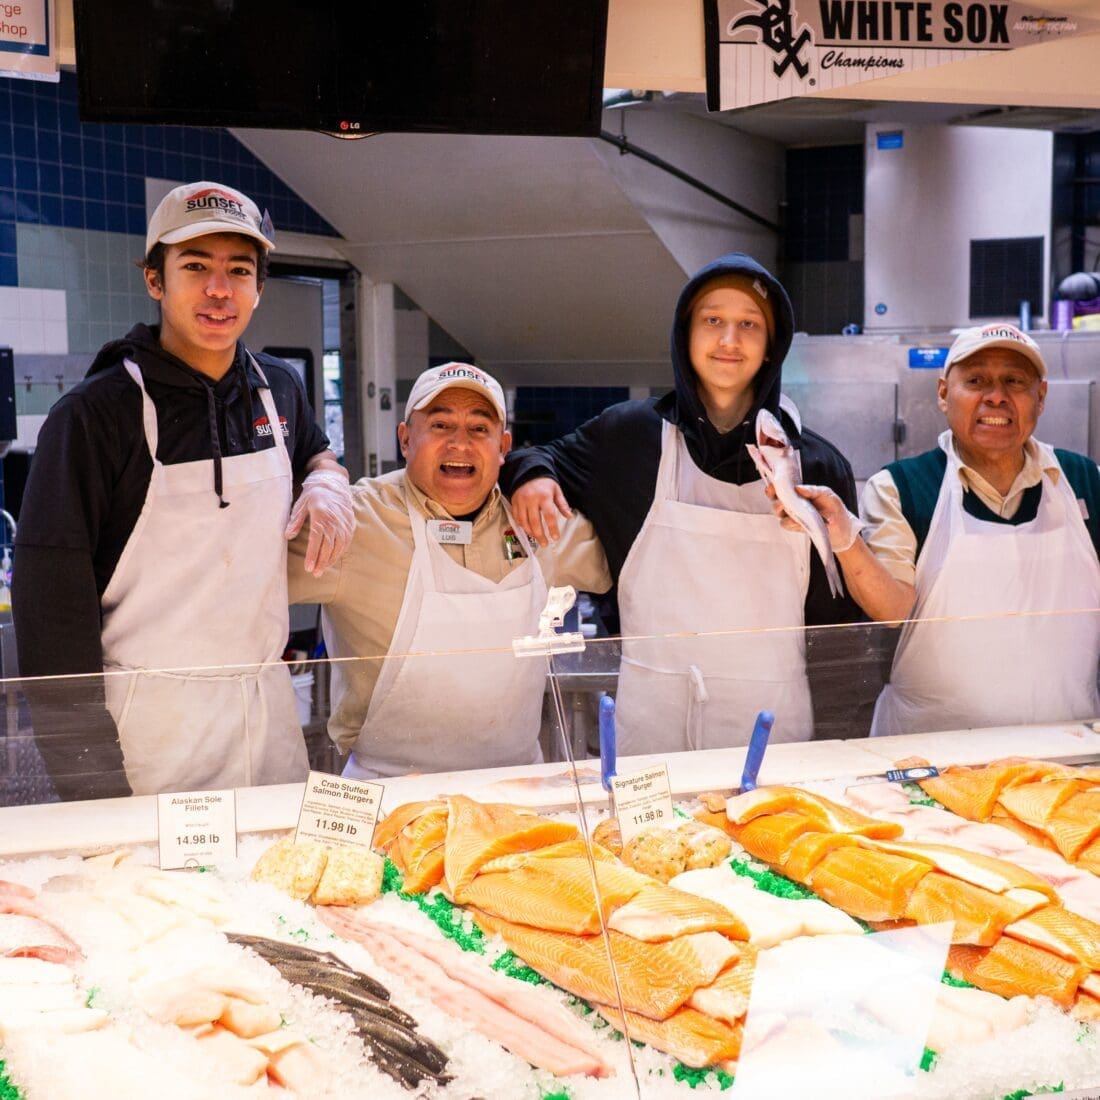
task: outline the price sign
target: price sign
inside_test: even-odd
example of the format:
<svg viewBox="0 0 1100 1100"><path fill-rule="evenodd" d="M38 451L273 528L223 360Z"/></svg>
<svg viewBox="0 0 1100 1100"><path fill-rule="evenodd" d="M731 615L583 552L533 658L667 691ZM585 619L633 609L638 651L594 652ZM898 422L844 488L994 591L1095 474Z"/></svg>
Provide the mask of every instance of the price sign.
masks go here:
<svg viewBox="0 0 1100 1100"><path fill-rule="evenodd" d="M381 783L359 781L311 771L307 778L294 841L309 840L333 846L370 848L384 787Z"/></svg>
<svg viewBox="0 0 1100 1100"><path fill-rule="evenodd" d="M671 826L674 822L673 807L667 765L662 765L625 776L617 776L612 778L616 812L624 846L639 832L657 826Z"/></svg>
<svg viewBox="0 0 1100 1100"><path fill-rule="evenodd" d="M218 791L182 792L157 795L159 862L160 869L194 869L206 865L216 865L236 858L237 844L236 791L230 789Z"/></svg>

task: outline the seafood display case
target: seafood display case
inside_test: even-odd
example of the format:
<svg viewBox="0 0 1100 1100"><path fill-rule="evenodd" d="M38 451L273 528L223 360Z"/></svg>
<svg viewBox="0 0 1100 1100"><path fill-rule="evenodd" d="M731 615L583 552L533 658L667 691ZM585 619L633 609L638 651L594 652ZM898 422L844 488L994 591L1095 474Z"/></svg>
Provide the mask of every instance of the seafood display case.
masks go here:
<svg viewBox="0 0 1100 1100"><path fill-rule="evenodd" d="M187 871L166 854L164 830L180 819L153 794L58 803L40 748L54 770L124 687L100 677L5 685L8 714L0 826L0 1096L13 1098L283 1093L309 1097L687 1097L699 1089L751 1096L825 1095L996 1098L1100 1086L1100 737L1089 716L868 737L899 630L864 624L802 631L587 640L582 650L532 637L521 656L481 650L401 656L488 691L505 658L537 662L545 673L542 729L525 731L543 762L484 767L480 736L457 737L446 709L430 735L445 772L424 770L424 745L411 742L402 768L402 730L387 731L386 774L358 783L328 775L331 791L380 794L378 817L355 836L325 828L304 783L235 787L217 854ZM314 662L314 677L331 676L333 705L346 698L355 662ZM974 690L1020 696L1021 685L995 684ZM785 675L766 674L781 653L788 657ZM372 681L393 657L373 656Z"/></svg>

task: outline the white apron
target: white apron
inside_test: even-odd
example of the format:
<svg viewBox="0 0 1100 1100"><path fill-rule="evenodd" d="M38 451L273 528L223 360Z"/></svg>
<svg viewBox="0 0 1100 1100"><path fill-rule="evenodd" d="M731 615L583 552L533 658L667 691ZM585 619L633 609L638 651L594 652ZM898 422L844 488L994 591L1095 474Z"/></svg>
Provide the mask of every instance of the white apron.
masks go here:
<svg viewBox="0 0 1100 1100"><path fill-rule="evenodd" d="M292 469L270 390L259 391L276 443L273 448L222 459L224 494L231 506L221 509L213 492L210 459L165 466L157 459L158 419L137 365L126 359L125 368L142 391L144 428L153 468L143 508L102 598L104 671L134 670L132 675L106 675L106 703L117 724L128 779L135 794L238 787L304 780L309 766L288 668L279 661L288 635L285 527L292 496ZM272 668L237 668L220 674L215 667L256 665L278 661ZM200 670L167 673L146 671L159 669Z"/></svg>
<svg viewBox="0 0 1100 1100"><path fill-rule="evenodd" d="M812 708L805 666L804 606L809 580L810 539L803 533L785 531L775 517L761 480L738 486L709 477L695 466L680 431L665 421L662 430L662 449L653 504L624 564L619 581L619 603L624 641L617 693L616 721L619 751L624 754L668 752L746 744L760 710L775 712L774 741L804 740L812 736ZM740 630L763 628L793 628L723 637L689 637L630 641L629 636Z"/></svg>
<svg viewBox="0 0 1100 1100"><path fill-rule="evenodd" d="M542 757L538 740L546 673L545 661L537 658L517 659L510 648L514 637L535 633L548 591L538 560L531 553L498 584L455 562L427 531L427 522L406 494L414 545L403 601L388 654L375 686L364 724L343 773L348 778L370 779L419 772L435 772L539 763ZM506 503L501 501L510 525L518 530ZM500 648L504 653L454 652Z"/></svg>
<svg viewBox="0 0 1100 1100"><path fill-rule="evenodd" d="M1055 484L1044 471L1040 505L1035 520L1016 526L979 520L964 511L958 457L947 431L939 439L949 458L928 535L916 566L916 599L911 619L979 617L974 620L904 624L889 682L876 703L871 736L1095 718L1100 712L1097 684L1097 655L1100 650L1100 614L1005 617L1006 613L1062 611L1100 608L1100 564L1068 478L1062 473Z"/></svg>

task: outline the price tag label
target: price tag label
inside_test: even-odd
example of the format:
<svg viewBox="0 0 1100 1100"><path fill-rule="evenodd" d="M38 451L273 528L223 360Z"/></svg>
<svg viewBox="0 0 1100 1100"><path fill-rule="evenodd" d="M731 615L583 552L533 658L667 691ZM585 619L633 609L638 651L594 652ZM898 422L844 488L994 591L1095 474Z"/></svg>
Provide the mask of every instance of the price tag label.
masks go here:
<svg viewBox="0 0 1100 1100"><path fill-rule="evenodd" d="M160 869L192 869L234 860L237 853L237 829L236 792L232 789L216 791L180 792L157 795L159 862Z"/></svg>
<svg viewBox="0 0 1100 1100"><path fill-rule="evenodd" d="M617 776L612 778L616 812L624 846L640 831L657 826L671 826L674 822L673 806L667 765L662 765L625 776Z"/></svg>
<svg viewBox="0 0 1100 1100"><path fill-rule="evenodd" d="M349 779L329 774L310 771L307 779L294 841L309 840L324 843L332 846L370 848L384 790L384 784Z"/></svg>

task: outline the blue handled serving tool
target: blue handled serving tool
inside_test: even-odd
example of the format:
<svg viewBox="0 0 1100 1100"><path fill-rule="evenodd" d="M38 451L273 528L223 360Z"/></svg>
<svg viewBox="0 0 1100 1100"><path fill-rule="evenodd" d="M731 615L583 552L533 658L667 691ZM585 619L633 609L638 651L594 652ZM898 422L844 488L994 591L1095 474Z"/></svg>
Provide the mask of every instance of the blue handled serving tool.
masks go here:
<svg viewBox="0 0 1100 1100"><path fill-rule="evenodd" d="M598 716L601 770L601 783L606 791L611 792L611 778L616 775L616 742L615 719L615 701L612 697L605 695L600 699Z"/></svg>
<svg viewBox="0 0 1100 1100"><path fill-rule="evenodd" d="M762 710L757 716L748 746L740 788L742 792L756 789L758 775L774 723L774 713Z"/></svg>

